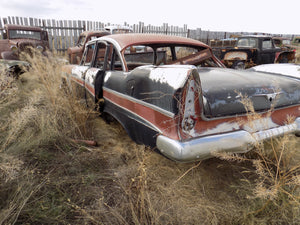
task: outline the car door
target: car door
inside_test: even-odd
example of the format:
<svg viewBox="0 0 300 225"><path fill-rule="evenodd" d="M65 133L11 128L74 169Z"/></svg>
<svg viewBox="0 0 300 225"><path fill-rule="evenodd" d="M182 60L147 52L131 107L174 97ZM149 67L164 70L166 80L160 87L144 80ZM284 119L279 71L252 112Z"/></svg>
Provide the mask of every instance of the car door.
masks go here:
<svg viewBox="0 0 300 225"><path fill-rule="evenodd" d="M86 99L85 82L87 72L88 72L92 65L93 54L94 54L95 43L93 43L86 46L85 51L81 60L80 65L76 66L72 69L72 82L76 85L74 86L73 87L74 95L78 98L84 100Z"/></svg>
<svg viewBox="0 0 300 225"><path fill-rule="evenodd" d="M85 87L87 99L88 102L93 102L97 107L100 106L100 111L103 111L102 103L104 99L104 95L103 88L105 85L104 79L107 76L106 82L111 83L110 88L115 91L120 91L118 87L124 87L120 84L124 77L124 68L123 64L120 59L121 59L120 55L111 43L108 43L104 41L97 41L95 48L93 61L90 68L87 71L85 77Z"/></svg>
<svg viewBox="0 0 300 225"><path fill-rule="evenodd" d="M275 47L271 38L265 38L262 40L261 47L261 58L260 62L257 63L260 64L265 64L274 63L275 59L275 55L276 51Z"/></svg>

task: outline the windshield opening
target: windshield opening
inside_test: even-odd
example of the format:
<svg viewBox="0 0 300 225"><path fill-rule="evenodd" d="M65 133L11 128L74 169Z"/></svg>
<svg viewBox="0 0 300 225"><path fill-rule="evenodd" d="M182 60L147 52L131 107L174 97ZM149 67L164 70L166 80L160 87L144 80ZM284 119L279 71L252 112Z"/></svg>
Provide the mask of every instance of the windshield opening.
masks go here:
<svg viewBox="0 0 300 225"><path fill-rule="evenodd" d="M255 38L240 38L237 43L237 47L244 47L257 48L257 39Z"/></svg>
<svg viewBox="0 0 300 225"><path fill-rule="evenodd" d="M40 31L36 31L20 30L9 30L9 38L12 39L21 39L23 38L28 39L41 40L41 33Z"/></svg>

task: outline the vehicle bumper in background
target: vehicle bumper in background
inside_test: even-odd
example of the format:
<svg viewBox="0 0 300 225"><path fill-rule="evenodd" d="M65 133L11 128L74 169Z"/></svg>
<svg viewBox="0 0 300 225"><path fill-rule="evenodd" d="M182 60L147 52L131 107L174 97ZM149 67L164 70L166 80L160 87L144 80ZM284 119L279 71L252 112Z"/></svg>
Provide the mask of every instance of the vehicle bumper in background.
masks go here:
<svg viewBox="0 0 300 225"><path fill-rule="evenodd" d="M297 118L293 123L288 125L282 126L275 128L257 132L252 134L246 131L242 130L229 133L222 134L196 138L183 142L171 139L162 135L158 135L156 143L157 147L163 155L173 160L181 162L189 162L194 161L201 160L213 157L215 153L222 152L239 153L246 152L252 149L256 143L287 134L293 133L300 136L300 118Z"/></svg>

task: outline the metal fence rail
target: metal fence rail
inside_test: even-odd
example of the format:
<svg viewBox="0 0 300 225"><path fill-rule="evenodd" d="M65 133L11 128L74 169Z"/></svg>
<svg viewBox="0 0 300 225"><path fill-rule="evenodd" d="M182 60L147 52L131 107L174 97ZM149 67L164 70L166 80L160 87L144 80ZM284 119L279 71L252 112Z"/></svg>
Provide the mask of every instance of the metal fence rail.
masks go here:
<svg viewBox="0 0 300 225"><path fill-rule="evenodd" d="M40 27L48 31L49 39L50 46L51 50L55 50L59 52L65 52L67 48L75 45L81 32L88 30L97 30L102 29L106 26L113 25L109 23L106 24L101 22L78 20L65 20L43 19L32 18L28 17L9 16L5 18L0 18L0 37L2 34L2 30L5 24L11 24L31 26L35 26ZM208 44L210 39L220 39L229 38L233 35L246 34L252 34L254 33L228 32L223 32L209 31L201 30L200 28L196 29L188 29L188 25L183 25L183 27L168 25L170 24L164 22L162 26L145 25L142 21L137 24L130 25L125 22L124 25L128 26L132 28L134 32L139 33L149 33L164 34L188 37L198 40ZM278 36L283 36L291 38L295 35L282 35L278 34Z"/></svg>

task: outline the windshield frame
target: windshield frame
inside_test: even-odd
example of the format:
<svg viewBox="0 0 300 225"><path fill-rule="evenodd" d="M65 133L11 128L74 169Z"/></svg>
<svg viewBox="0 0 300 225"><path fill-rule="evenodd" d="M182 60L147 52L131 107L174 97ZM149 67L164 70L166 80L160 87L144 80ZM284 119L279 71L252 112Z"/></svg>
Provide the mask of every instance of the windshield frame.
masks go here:
<svg viewBox="0 0 300 225"><path fill-rule="evenodd" d="M8 30L9 39L31 39L41 41L42 39L42 33L41 31L29 30L15 29L12 29Z"/></svg>

